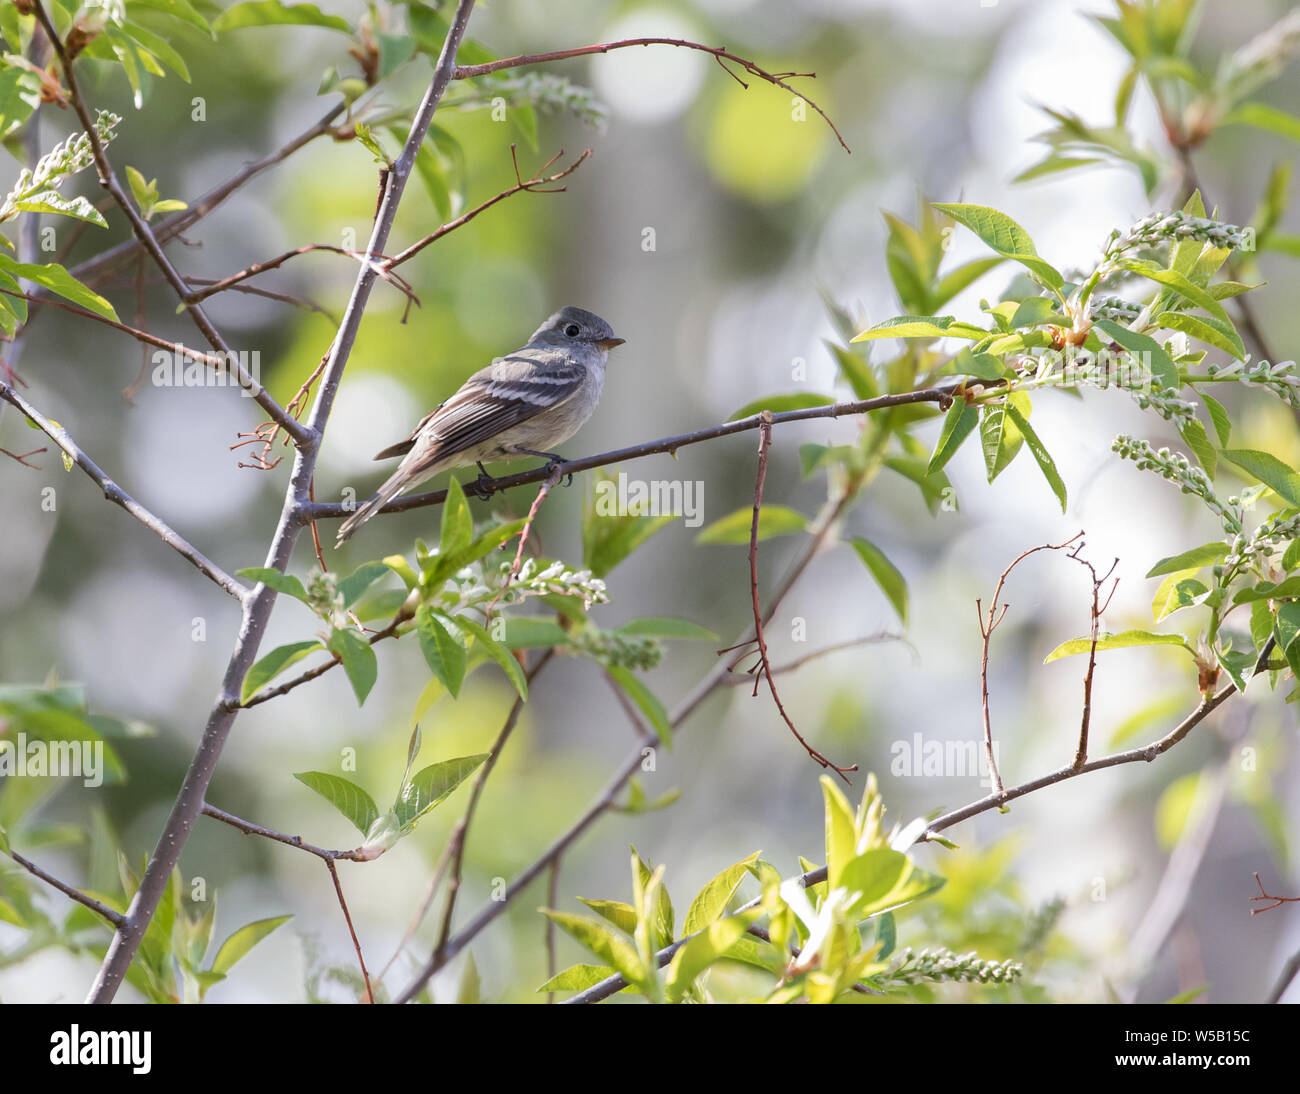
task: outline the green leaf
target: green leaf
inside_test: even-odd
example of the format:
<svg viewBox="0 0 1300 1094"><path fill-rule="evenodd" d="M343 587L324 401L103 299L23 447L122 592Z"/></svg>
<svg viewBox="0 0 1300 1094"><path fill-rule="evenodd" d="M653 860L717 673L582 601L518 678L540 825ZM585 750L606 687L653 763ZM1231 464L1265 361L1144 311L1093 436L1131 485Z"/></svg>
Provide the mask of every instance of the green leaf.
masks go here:
<svg viewBox="0 0 1300 1094"><path fill-rule="evenodd" d="M725 912L740 883L749 873L749 866L756 861L760 852L755 852L746 858L721 871L705 885L693 899L684 921L682 930L683 936L691 935L719 919Z"/></svg>
<svg viewBox="0 0 1300 1094"><path fill-rule="evenodd" d="M1300 604L1289 601L1278 605L1274 627L1277 643L1293 672L1300 677L1300 611Z"/></svg>
<svg viewBox="0 0 1300 1094"><path fill-rule="evenodd" d="M979 422L979 413L976 407L967 403L962 399L955 399L948 411L936 446L927 466L927 473L932 474L942 469L957 451L966 438L975 429Z"/></svg>
<svg viewBox="0 0 1300 1094"><path fill-rule="evenodd" d="M1194 571L1221 560L1228 553L1228 545L1221 541L1213 541L1173 556L1169 556L1160 560L1144 575L1149 578L1185 571Z"/></svg>
<svg viewBox="0 0 1300 1094"><path fill-rule="evenodd" d="M1023 392L1013 392L999 402L985 404L981 415L980 426L981 446L985 462L988 481L992 483L1017 455L1023 443L1023 437L1015 421L1006 412L1013 399L1029 410L1029 399Z"/></svg>
<svg viewBox="0 0 1300 1094"><path fill-rule="evenodd" d="M451 556L468 547L473 539L473 522L469 507L459 482L453 478L449 483L442 513L439 553L441 557Z"/></svg>
<svg viewBox="0 0 1300 1094"><path fill-rule="evenodd" d="M341 628L332 630L326 647L339 658L360 706L363 705L377 678L378 667L376 654L368 641L357 631L350 628Z"/></svg>
<svg viewBox="0 0 1300 1094"><path fill-rule="evenodd" d="M633 501L620 496L623 478L621 473L618 480L608 477L594 479L592 492L584 497L582 533L584 566L596 577L603 577L659 531L677 519L677 514L645 515L627 510L634 509Z"/></svg>
<svg viewBox="0 0 1300 1094"><path fill-rule="evenodd" d="M1018 428L1056 497L1064 514L1067 507L1067 497L1066 488L1049 453L1026 419L1012 402L1008 401L1006 411Z"/></svg>
<svg viewBox="0 0 1300 1094"><path fill-rule="evenodd" d="M1292 505L1300 505L1300 475L1273 454L1261 451L1239 449L1222 451L1222 457L1273 489L1283 500Z"/></svg>
<svg viewBox="0 0 1300 1094"><path fill-rule="evenodd" d="M418 609L415 619L420 647L431 670L453 696L457 696L465 675L467 663L467 652L464 638L457 624L442 613L424 605Z"/></svg>
<svg viewBox="0 0 1300 1094"><path fill-rule="evenodd" d="M877 546L862 537L854 537L849 541L854 549L898 614L902 622L907 623L908 591L906 581L901 573Z"/></svg>
<svg viewBox="0 0 1300 1094"><path fill-rule="evenodd" d="M841 874L840 883L851 895L844 914L857 919L868 918L913 902L936 891L945 884L945 879L915 866L904 854L887 847L876 847L868 850L847 862Z"/></svg>
<svg viewBox="0 0 1300 1094"><path fill-rule="evenodd" d="M1093 325L1108 335L1113 341L1134 354L1147 356L1152 376L1157 379L1162 387L1177 389L1180 385L1178 369L1162 345L1150 336L1136 332L1110 320L1096 319Z"/></svg>
<svg viewBox="0 0 1300 1094"><path fill-rule="evenodd" d="M744 936L751 922L763 914L763 908L755 907L717 922L711 923L685 942L674 954L667 969L666 982L669 1001L680 1000L703 972L710 966L725 956L735 942Z"/></svg>
<svg viewBox="0 0 1300 1094"><path fill-rule="evenodd" d="M1217 400L1205 393L1200 393L1201 398L1205 405L1213 424L1221 446L1225 446L1229 443L1231 426L1230 420L1226 410Z"/></svg>
<svg viewBox="0 0 1300 1094"><path fill-rule="evenodd" d="M568 990L581 991L591 987L614 975L615 971L612 967L587 964L577 964L562 971L539 987L536 992L547 992ZM634 991L631 985L620 989L624 992Z"/></svg>
<svg viewBox="0 0 1300 1094"><path fill-rule="evenodd" d="M390 567L385 561L371 561L360 566L338 584L337 589L345 607L350 607L360 598L373 583L390 572Z"/></svg>
<svg viewBox="0 0 1300 1094"><path fill-rule="evenodd" d="M570 639L569 634L555 621L534 616L507 617L505 645L510 649L545 648L569 643Z"/></svg>
<svg viewBox="0 0 1300 1094"><path fill-rule="evenodd" d="M224 11L212 22L212 29L217 32L256 26L279 25L299 25L321 27L352 35L352 28L344 19L323 13L316 5L308 3L285 4L275 0L247 0Z"/></svg>
<svg viewBox="0 0 1300 1094"><path fill-rule="evenodd" d="M379 810L371 797L362 787L347 779L325 772L309 771L294 774L294 778L323 797L338 809L364 836L379 818Z"/></svg>
<svg viewBox="0 0 1300 1094"><path fill-rule="evenodd" d="M1000 379L1006 371L1004 361L995 355L988 353L973 353L970 347L963 346L948 365L942 371L946 373L971 376L981 379L993 381Z"/></svg>
<svg viewBox="0 0 1300 1094"><path fill-rule="evenodd" d="M1096 647L1099 652L1112 649L1151 645L1163 645L1182 646L1190 650L1190 646L1181 635L1162 634L1134 629L1112 634L1103 634L1099 636ZM1044 665L1064 657L1088 652L1090 645L1090 637L1082 637L1062 643L1044 659Z"/></svg>
<svg viewBox="0 0 1300 1094"><path fill-rule="evenodd" d="M1181 312L1164 312L1155 321L1160 327L1181 331L1240 360L1244 360L1246 356L1244 344L1231 323L1210 317L1200 317Z"/></svg>
<svg viewBox="0 0 1300 1094"><path fill-rule="evenodd" d="M989 334L986 330L957 320L950 316L901 316L886 320L855 336L851 341L855 343L884 338L923 338L958 337L977 341Z"/></svg>
<svg viewBox="0 0 1300 1094"><path fill-rule="evenodd" d="M673 736L672 727L665 709L660 701L641 680L623 666L612 666L607 670L610 676L645 716L652 726L666 748L671 749Z"/></svg>
<svg viewBox="0 0 1300 1094"><path fill-rule="evenodd" d="M252 922L243 926L234 932L223 942L216 955L209 971L224 975L259 943L279 927L294 917L290 915L281 915Z"/></svg>
<svg viewBox="0 0 1300 1094"><path fill-rule="evenodd" d="M73 277L62 265L55 263L40 265L17 262L8 255L0 253L0 269L16 278L28 280L96 314L117 322L119 317L108 301Z"/></svg>
<svg viewBox="0 0 1300 1094"><path fill-rule="evenodd" d="M777 413L793 410L805 409L834 404L836 400L832 396L808 392L768 396L752 401L733 413L727 420L734 421L750 417L766 410Z"/></svg>
<svg viewBox="0 0 1300 1094"><path fill-rule="evenodd" d="M635 949L625 936L602 921L590 916L576 915L543 909L543 913L563 930L592 952L605 964L612 967L630 983L639 986L645 982L647 976Z"/></svg>
<svg viewBox="0 0 1300 1094"><path fill-rule="evenodd" d="M528 686L525 674L519 663L507 648L493 639L485 628L467 617L462 616L457 618L457 624L461 629L466 630L480 643L491 658L499 665L515 688L521 700L527 700Z"/></svg>
<svg viewBox="0 0 1300 1094"><path fill-rule="evenodd" d="M17 65L7 65L0 69L0 140L7 138L24 124L40 104L41 94L41 83L39 75L35 72ZM10 43L15 49L17 44Z"/></svg>
<svg viewBox="0 0 1300 1094"><path fill-rule="evenodd" d="M976 259L959 266L939 279L930 301L932 307L941 307L979 278L1002 263L1005 259L999 256Z"/></svg>
<svg viewBox="0 0 1300 1094"><path fill-rule="evenodd" d="M696 544L746 544L750 543L753 514L752 506L738 510L710 524L697 534L695 540ZM757 537L759 541L804 531L807 526L807 518L795 510L784 506L764 504L760 512Z"/></svg>
<svg viewBox="0 0 1300 1094"><path fill-rule="evenodd" d="M249 567L236 570L235 574L263 584L279 593L283 593L306 603L308 598L305 588L296 576L288 575L269 567Z"/></svg>
<svg viewBox="0 0 1300 1094"><path fill-rule="evenodd" d="M1135 273L1170 289L1180 296L1197 305L1224 323L1230 323L1228 315L1222 306L1207 289L1196 284L1178 270L1165 269L1150 261L1130 258L1122 260L1118 263L1119 267Z"/></svg>
<svg viewBox="0 0 1300 1094"><path fill-rule="evenodd" d="M833 890L841 887L845 867L852 859L856 850L857 831L853 810L840 788L827 776L822 775L819 780L824 796L824 840L829 888Z"/></svg>
<svg viewBox="0 0 1300 1094"><path fill-rule="evenodd" d="M1300 141L1300 118L1264 103L1251 101L1240 104L1223 118L1219 125L1243 124L1262 129L1295 141Z"/></svg>
<svg viewBox="0 0 1300 1094"><path fill-rule="evenodd" d="M466 779L491 757L489 753L461 757L436 763L422 769L406 784L394 805L393 811L403 829L409 829L423 816L443 801Z"/></svg>
<svg viewBox="0 0 1300 1094"><path fill-rule="evenodd" d="M66 197L51 188L19 199L15 199L10 207L13 211L36 213L45 213L69 216L106 228L108 224L103 217L87 199L81 196Z"/></svg>
<svg viewBox="0 0 1300 1094"><path fill-rule="evenodd" d="M215 37L206 19L186 0L129 0L128 8L133 11L142 8L152 10L171 17L194 27L210 37Z"/></svg>
<svg viewBox="0 0 1300 1094"><path fill-rule="evenodd" d="M1029 234L1011 218L993 208L972 204L935 203L934 208L952 217L975 233L986 245L999 254L1023 265L1051 289L1059 291L1065 283L1062 275L1051 265L1039 257Z"/></svg>
<svg viewBox="0 0 1300 1094"><path fill-rule="evenodd" d="M1030 327L1046 323L1053 322L1059 325L1065 323L1065 318L1057 309L1058 303L1054 298L1042 296L1032 296L1020 302L1009 321L1012 328Z"/></svg>
<svg viewBox="0 0 1300 1094"><path fill-rule="evenodd" d="M1199 604L1209 592L1208 587L1192 576L1197 571L1178 571L1167 576L1158 589L1152 604L1153 619L1156 623L1179 610Z"/></svg>
<svg viewBox="0 0 1300 1094"><path fill-rule="evenodd" d="M655 637L717 641L718 637L715 633L692 621L682 619L665 617L645 617L627 623L617 628L616 633L629 636Z"/></svg>
<svg viewBox="0 0 1300 1094"><path fill-rule="evenodd" d="M186 83L191 83L188 67L182 55L165 39L137 23L128 20L123 25L123 32L143 50L153 55L170 68ZM159 211L159 204L155 201L152 206L153 211Z"/></svg>
<svg viewBox="0 0 1300 1094"><path fill-rule="evenodd" d="M1209 438L1201 422L1193 416L1179 422L1179 432L1190 449L1211 479L1215 477L1217 470L1217 450Z"/></svg>
<svg viewBox="0 0 1300 1094"><path fill-rule="evenodd" d="M241 689L241 703L245 703L271 680L287 668L311 653L325 648L318 640L308 640L280 646L258 660L249 670L244 679Z"/></svg>
<svg viewBox="0 0 1300 1094"><path fill-rule="evenodd" d="M1300 575L1289 577L1280 583L1273 583L1262 581L1252 587L1240 589L1233 596L1233 604L1252 603L1269 600L1280 600L1300 597Z"/></svg>

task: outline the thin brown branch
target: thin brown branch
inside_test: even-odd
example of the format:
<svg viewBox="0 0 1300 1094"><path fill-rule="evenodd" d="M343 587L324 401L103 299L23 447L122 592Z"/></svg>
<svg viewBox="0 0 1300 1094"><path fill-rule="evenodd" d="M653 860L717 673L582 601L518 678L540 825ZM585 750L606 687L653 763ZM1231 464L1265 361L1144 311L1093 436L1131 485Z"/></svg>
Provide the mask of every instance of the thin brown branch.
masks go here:
<svg viewBox="0 0 1300 1094"><path fill-rule="evenodd" d="M386 269L391 269L409 260L426 247L469 222L486 210L501 201L521 192L550 193L564 192L567 187L561 186L547 189L548 184L554 184L576 171L593 152L590 148L585 149L581 155L567 167L550 175L542 174L563 156L563 149L545 163L527 180L522 179L518 163L516 146L512 143L511 151L516 183L458 217L446 223L390 259L385 260Z"/></svg>
<svg viewBox="0 0 1300 1094"><path fill-rule="evenodd" d="M281 424L300 445L314 438L311 433L286 414L255 377L246 370L199 305L188 301L190 287L172 264L147 222L142 218L114 172L93 118L77 82L73 61L40 0L31 0L33 11L55 50L67 84L69 101L89 142L100 184L116 202L130 224L134 233L185 306L196 326L210 345L222 355L238 381L270 416Z"/></svg>
<svg viewBox="0 0 1300 1094"><path fill-rule="evenodd" d="M0 453L13 459L23 466L27 467L34 470L40 470L40 466L29 462L27 458L47 452L48 447L44 446L22 453L15 453L4 448L0 448Z"/></svg>
<svg viewBox="0 0 1300 1094"><path fill-rule="evenodd" d="M829 645L810 652L792 661L771 668L772 675L780 675L795 671L807 664L833 653L862 646L892 642L900 642L913 648L904 636L896 633L882 631L875 634L862 636ZM729 667L733 674L723 681L728 686L737 686L749 683L749 677L758 672L759 667L757 663L743 673L735 673L734 669L738 661L734 661ZM729 651L721 649L720 654ZM753 646L752 642L743 645Z"/></svg>
<svg viewBox="0 0 1300 1094"><path fill-rule="evenodd" d="M755 77L787 91L804 102L822 117L847 153L851 150L830 117L815 101L788 83L791 78L815 78L816 74L812 72L771 73L752 61L721 48L707 46L688 40L662 37L644 37L627 39L564 50L522 55L476 65L458 65L454 73L455 80L469 79L512 68L531 66L548 62L605 53L620 49L642 46L661 45L688 49L710 54L720 63L728 61ZM727 70L743 87L747 86L731 71Z"/></svg>
<svg viewBox="0 0 1300 1094"><path fill-rule="evenodd" d="M540 507L562 476L557 463L542 485L531 506L523 526L518 535L519 542L511 568L504 582L485 609L485 625L490 622L496 605L509 589L521 570L526 543Z"/></svg>
<svg viewBox="0 0 1300 1094"><path fill-rule="evenodd" d="M288 251L272 259L252 264L240 271L225 278L207 283L204 288L190 291L188 303L197 303L219 293L230 289L255 276L278 268L295 257L313 252L327 252L345 256L360 262L370 262L374 265L377 275L398 289L408 300L418 306L419 302L410 283L403 278L391 272L392 261L382 256L370 260L364 253L324 244L306 244Z"/></svg>
<svg viewBox="0 0 1300 1094"><path fill-rule="evenodd" d="M326 858L325 863L333 882L339 904L343 912L359 963L365 987L363 1002L373 1004L375 1000L370 978L367 970L359 941L342 889L336 866L333 859Z"/></svg>
<svg viewBox="0 0 1300 1094"><path fill-rule="evenodd" d="M786 710L774 680L765 637L758 579L758 550L759 526L768 458L772 439L772 412L763 410L760 415L758 458L749 546L749 565L755 641L757 645L758 673L755 677L753 696L757 695L760 677L766 680L773 701L783 721L811 758L821 766L835 771L847 783L851 783L847 773L858 770L858 765L841 766L832 762L805 739Z"/></svg>
<svg viewBox="0 0 1300 1094"><path fill-rule="evenodd" d="M1258 872L1254 872L1254 876L1260 891L1259 895L1253 896L1249 899L1252 903L1266 901L1272 902L1265 906L1251 909L1251 914L1255 915L1272 910L1286 903L1300 902L1300 896L1276 896L1268 893L1263 884Z"/></svg>
<svg viewBox="0 0 1300 1094"><path fill-rule="evenodd" d="M563 476L661 453L675 454L679 449L725 436L759 429L762 416L755 414L750 416L692 432L668 437L595 455L560 462L557 466ZM898 406L929 402L943 404L951 402L953 392L960 384L879 396L870 399L771 413L772 424L864 414ZM496 477L481 491L472 482L466 491L485 498L515 487L544 481L553 469L549 464L532 470L508 476ZM446 489L396 498L380 509L379 513L395 513L440 504L446 499ZM315 503L303 515L320 519L344 519L352 513L340 503Z"/></svg>
<svg viewBox="0 0 1300 1094"><path fill-rule="evenodd" d="M469 827L472 822L485 785L516 725L525 703L523 696L517 696L502 727L490 749L488 757L476 776L465 812L458 821L449 838L451 853L451 867L438 942L434 952L434 959L438 960L446 954L458 895L462 882L465 849ZM554 649L547 649L525 676L531 683L554 656Z"/></svg>
<svg viewBox="0 0 1300 1094"><path fill-rule="evenodd" d="M123 922L125 917L111 908L53 876L33 862L17 852L10 850L7 854L17 863L33 875L48 884L73 900L94 912L116 927Z"/></svg>
<svg viewBox="0 0 1300 1094"><path fill-rule="evenodd" d="M450 938L441 952L435 952L395 1002L406 1003L416 998L430 979L510 906L529 885L605 814L617 809L617 799L628 781L641 770L645 747L658 747L659 737L652 733L646 742L638 741L595 799L567 829L553 840L547 849L509 883L500 898L489 901L470 921ZM829 502L781 584L769 599L762 621L768 623L840 522L853 497L852 491L845 490ZM717 659L709 671L681 701L669 716L670 725L676 728L694 713L704 701L722 685L727 673L726 662Z"/></svg>
<svg viewBox="0 0 1300 1094"><path fill-rule="evenodd" d="M205 802L202 807L201 813L235 828L247 835L254 835L269 839L306 852L326 861L345 860L360 862L370 861L359 849L333 850L319 847L306 842L299 836L291 836L243 819Z"/></svg>
<svg viewBox="0 0 1300 1094"><path fill-rule="evenodd" d="M1081 539L1084 533L1080 532L1060 544L1043 544L1024 551L1011 562L1000 575L987 613L982 609L982 600L976 599L977 615L982 641L981 664L981 705L984 746L992 787L995 794L1003 793L1003 785L997 765L992 737L988 679L990 641L993 633L1002 622L1009 608L1009 604L998 605L1005 585L1012 571L1025 559L1041 551L1066 549Z"/></svg>

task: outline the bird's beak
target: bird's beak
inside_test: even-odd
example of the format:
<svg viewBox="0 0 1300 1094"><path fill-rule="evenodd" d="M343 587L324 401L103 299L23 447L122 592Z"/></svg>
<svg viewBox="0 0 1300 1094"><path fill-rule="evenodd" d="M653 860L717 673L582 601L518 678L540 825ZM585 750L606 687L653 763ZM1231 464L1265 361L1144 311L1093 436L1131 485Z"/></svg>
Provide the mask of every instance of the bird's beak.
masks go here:
<svg viewBox="0 0 1300 1094"><path fill-rule="evenodd" d="M605 350L609 350L625 343L623 338L608 338L599 340L595 343L601 348Z"/></svg>

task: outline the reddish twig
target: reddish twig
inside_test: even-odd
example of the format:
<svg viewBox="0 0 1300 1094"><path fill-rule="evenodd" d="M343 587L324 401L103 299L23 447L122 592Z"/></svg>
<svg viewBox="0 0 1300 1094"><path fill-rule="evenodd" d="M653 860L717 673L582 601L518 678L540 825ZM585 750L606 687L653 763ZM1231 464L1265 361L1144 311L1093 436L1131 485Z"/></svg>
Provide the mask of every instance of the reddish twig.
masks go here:
<svg viewBox="0 0 1300 1094"><path fill-rule="evenodd" d="M1258 872L1254 872L1254 876L1260 891L1259 895L1250 897L1250 902L1272 901L1264 907L1250 909L1252 915L1258 914L1269 911L1285 903L1300 902L1300 896L1276 896L1268 893L1263 885Z"/></svg>
<svg viewBox="0 0 1300 1094"><path fill-rule="evenodd" d="M61 892L68 897L99 915L115 927L119 926L124 920L124 916L95 899L58 879L17 852L10 850L7 854L17 863L33 875Z"/></svg>
<svg viewBox="0 0 1300 1094"><path fill-rule="evenodd" d="M789 84L788 80L795 78L816 78L815 72L792 72L772 73L762 68L752 61L732 53L724 48L712 47L688 40L662 37L642 37L615 41L577 48L516 56L476 65L458 65L453 74L454 80L469 79L511 68L532 66L553 61L606 53L619 49L641 46L663 45L694 50L712 55L718 62L729 61L753 76L789 92L803 101L822 117L847 153L851 150L830 117L815 101ZM723 64L724 69L746 88L747 84Z"/></svg>
<svg viewBox="0 0 1300 1094"><path fill-rule="evenodd" d="M325 863L333 882L339 904L343 912L359 963L361 969L365 990L364 1002L373 1004L375 1000L369 975L367 970L359 941L341 886L340 880L333 859L326 858Z"/></svg>
<svg viewBox="0 0 1300 1094"><path fill-rule="evenodd" d="M532 527L541 505L562 476L559 463L555 463L552 467L546 479L543 483L531 506L523 527L519 533L519 541L514 561L504 583L484 610L485 624L490 623L496 605L509 589L522 567L523 553Z"/></svg>
<svg viewBox="0 0 1300 1094"><path fill-rule="evenodd" d="M305 254L316 252L328 252L348 257L363 263L369 259L364 253L324 244L307 244L288 251L272 259L253 264L225 278L211 282L201 289L191 291L187 303L198 303L216 294L230 289L255 276L278 268L293 258ZM409 302L419 306L419 302L410 284L403 278L391 272L392 261L382 255L370 261L378 276L391 284L406 296Z"/></svg>
<svg viewBox="0 0 1300 1094"><path fill-rule="evenodd" d="M27 462L28 457L44 453L49 449L44 446L20 454L12 452L4 448L0 448L0 453L13 459L22 465L34 470L41 470L38 465Z"/></svg>
<svg viewBox="0 0 1300 1094"><path fill-rule="evenodd" d="M282 457L271 458L271 451L282 430L278 422L269 420L260 424L254 431L238 433L236 442L230 446L231 451L250 445L260 444L261 448L250 456L251 463L238 462L238 467L265 471L271 470L281 462ZM326 367L333 348L332 342L318 365L286 405L286 412L295 419L300 416L314 384ZM309 514L309 518L315 536L315 517ZM289 446L290 440L287 436L284 440L285 447Z"/></svg>
<svg viewBox="0 0 1300 1094"><path fill-rule="evenodd" d="M857 770L857 765L841 766L834 763L811 745L798 730L786 710L778 692L768 654L764 631L763 616L759 595L757 562L758 554L758 534L768 456L771 447L773 418L770 411L762 411L759 429L758 464L755 486L749 549L749 561L752 605L758 661L752 694L756 697L760 679L765 679L774 703L783 721L811 758L824 768L832 769L847 783L851 782L846 773Z"/></svg>
<svg viewBox="0 0 1300 1094"><path fill-rule="evenodd" d="M554 184L574 172L593 153L589 147L569 166L548 176L542 174L564 155L563 149L545 163L527 180L523 179L519 169L516 146L512 143L511 151L516 183L458 217L444 224L384 263L386 269L390 269L407 261L429 245L464 225L495 204L520 192L549 193L565 192L566 186L546 188L548 184Z"/></svg>

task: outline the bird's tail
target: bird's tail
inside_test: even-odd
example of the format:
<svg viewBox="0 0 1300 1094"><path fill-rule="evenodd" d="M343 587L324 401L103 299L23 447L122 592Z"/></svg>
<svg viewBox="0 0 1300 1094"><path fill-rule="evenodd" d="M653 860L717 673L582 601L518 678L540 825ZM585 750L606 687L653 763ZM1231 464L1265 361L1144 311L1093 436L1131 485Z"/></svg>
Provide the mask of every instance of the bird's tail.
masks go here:
<svg viewBox="0 0 1300 1094"><path fill-rule="evenodd" d="M409 476L403 468L399 467L397 471L381 486L377 492L357 509L337 530L336 548L343 543L362 525L409 484Z"/></svg>

